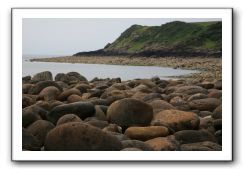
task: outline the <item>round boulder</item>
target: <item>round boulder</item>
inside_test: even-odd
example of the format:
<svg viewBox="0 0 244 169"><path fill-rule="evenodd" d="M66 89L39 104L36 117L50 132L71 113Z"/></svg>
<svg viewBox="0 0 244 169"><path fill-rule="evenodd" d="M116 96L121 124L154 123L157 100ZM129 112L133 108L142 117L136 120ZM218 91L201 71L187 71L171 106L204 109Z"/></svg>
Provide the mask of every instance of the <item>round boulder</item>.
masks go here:
<svg viewBox="0 0 244 169"><path fill-rule="evenodd" d="M122 149L122 146L120 141L114 136L97 128L83 123L77 122L70 122L72 123L67 123L56 127L49 132L46 138L44 146L45 150L50 151L118 151Z"/></svg>
<svg viewBox="0 0 244 169"><path fill-rule="evenodd" d="M127 98L115 102L110 105L107 111L107 119L112 123L113 123L117 124L123 128L126 128L132 126L144 126L149 125L151 120L153 116L153 110L151 106L150 105L138 100L134 99Z"/></svg>
<svg viewBox="0 0 244 169"><path fill-rule="evenodd" d="M215 136L206 130L183 130L181 131L177 131L179 132L174 133L175 139L179 141L181 145L182 144L193 143L199 142L208 141L216 142L216 140Z"/></svg>
<svg viewBox="0 0 244 169"><path fill-rule="evenodd" d="M45 72L41 72L34 75L31 80L35 82L44 81L48 81L48 80L52 81L53 80L52 73L49 71L43 71Z"/></svg>
<svg viewBox="0 0 244 169"><path fill-rule="evenodd" d="M150 126L146 127L131 127L127 128L124 134L130 138L132 139L144 141L158 137L163 137L168 135L169 133L169 131L167 127L161 126Z"/></svg>
<svg viewBox="0 0 244 169"><path fill-rule="evenodd" d="M205 142L190 143L186 144L182 144L181 147L181 151L220 151L222 150L222 146L221 146L216 143L209 141L203 141Z"/></svg>
<svg viewBox="0 0 244 169"><path fill-rule="evenodd" d="M152 147L155 151L174 151L179 150L179 145L178 141L177 141L174 139L172 139L168 137L159 137L152 139L145 142L147 144Z"/></svg>
<svg viewBox="0 0 244 169"><path fill-rule="evenodd" d="M177 110L166 110L159 112L154 118L154 119L152 122L152 124L160 123L164 124L168 127L172 128L175 132L176 131L187 129L198 129L200 121L199 117L194 113Z"/></svg>
<svg viewBox="0 0 244 169"><path fill-rule="evenodd" d="M58 119L57 124L57 126L63 124L71 122L82 122L82 121L77 115L73 114L67 114Z"/></svg>
<svg viewBox="0 0 244 169"><path fill-rule="evenodd" d="M27 127L27 131L37 138L42 144L43 146L44 142L44 141L48 132L55 127L51 122L44 120L38 120L36 121L29 126Z"/></svg>
<svg viewBox="0 0 244 169"><path fill-rule="evenodd" d="M49 86L45 88L39 93L38 98L38 100L46 100L44 101L56 100L56 99L59 95L61 92L59 89L54 86Z"/></svg>
<svg viewBox="0 0 244 169"><path fill-rule="evenodd" d="M135 140L123 140L125 141L121 141L122 145L123 145L123 149L132 147L140 149L144 151L153 151L153 148L144 142L143 141Z"/></svg>
<svg viewBox="0 0 244 169"><path fill-rule="evenodd" d="M81 118L81 119L85 119L86 117L90 117L94 115L95 111L94 105L88 102L74 102L76 103L65 104L54 107L47 115L47 119L53 123L56 124L56 123L61 116L68 114L74 114Z"/></svg>
<svg viewBox="0 0 244 169"><path fill-rule="evenodd" d="M204 98L206 99L202 99L194 100L189 102L189 105L193 111L194 110L197 109L195 110L206 111L212 111L218 106L222 103L221 102L219 99L213 98Z"/></svg>

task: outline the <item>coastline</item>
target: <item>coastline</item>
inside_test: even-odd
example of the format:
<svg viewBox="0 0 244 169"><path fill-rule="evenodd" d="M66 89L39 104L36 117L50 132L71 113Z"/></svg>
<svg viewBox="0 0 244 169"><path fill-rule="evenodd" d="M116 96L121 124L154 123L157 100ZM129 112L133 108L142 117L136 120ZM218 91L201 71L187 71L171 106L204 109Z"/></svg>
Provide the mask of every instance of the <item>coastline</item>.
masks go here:
<svg viewBox="0 0 244 169"><path fill-rule="evenodd" d="M135 56L137 57L125 56L63 56L59 57L43 58L30 59L31 62L45 62L68 63L72 63L95 64L102 64L117 65L140 66L150 66L169 67L177 69L183 69L198 70L202 72L200 72L185 76L181 76L173 77L171 78L176 78L183 79L191 81L200 81L198 82L207 81L214 81L222 79L222 59L213 57L200 57L202 56L194 57L173 57L175 56L169 57L143 57Z"/></svg>

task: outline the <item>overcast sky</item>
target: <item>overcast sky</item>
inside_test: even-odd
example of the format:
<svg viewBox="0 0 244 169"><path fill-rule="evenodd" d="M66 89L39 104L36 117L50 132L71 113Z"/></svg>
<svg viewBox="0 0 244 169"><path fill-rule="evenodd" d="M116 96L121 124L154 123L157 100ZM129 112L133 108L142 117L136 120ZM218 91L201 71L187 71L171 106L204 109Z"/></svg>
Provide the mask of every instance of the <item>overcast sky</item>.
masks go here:
<svg viewBox="0 0 244 169"><path fill-rule="evenodd" d="M151 26L158 26L165 23L173 21L197 22L208 21L216 21L221 19L165 19L167 18L159 19L117 19L53 19L23 19L23 55L49 56L53 56L72 55L75 53L82 51L88 51L95 50L103 48L106 44L114 41L124 31L132 25L135 24Z"/></svg>

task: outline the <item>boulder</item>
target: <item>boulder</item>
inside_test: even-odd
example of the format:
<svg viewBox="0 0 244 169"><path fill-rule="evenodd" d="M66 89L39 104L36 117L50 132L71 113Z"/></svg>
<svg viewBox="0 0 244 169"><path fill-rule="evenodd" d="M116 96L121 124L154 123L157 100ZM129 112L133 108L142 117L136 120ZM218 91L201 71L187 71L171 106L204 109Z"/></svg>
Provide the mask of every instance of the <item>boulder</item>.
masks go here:
<svg viewBox="0 0 244 169"><path fill-rule="evenodd" d="M169 133L169 131L167 127L161 126L149 126L147 127L131 127L127 128L124 134L130 138L135 140L139 140L144 141L158 137L163 137L168 135Z"/></svg>
<svg viewBox="0 0 244 169"><path fill-rule="evenodd" d="M102 129L107 126L109 125L107 121L97 120L89 120L91 121L87 121L86 124L88 124L98 128Z"/></svg>
<svg viewBox="0 0 244 169"><path fill-rule="evenodd" d="M178 141L177 141L174 139L167 137L159 137L152 139L145 142L147 144L151 147L152 147L154 151L174 151L179 150L179 145Z"/></svg>
<svg viewBox="0 0 244 169"><path fill-rule="evenodd" d="M210 92L209 91L208 97L211 98L215 98L219 99L222 98L222 91L220 90L215 90L217 89L213 90Z"/></svg>
<svg viewBox="0 0 244 169"><path fill-rule="evenodd" d="M90 125L78 122L70 122L72 123L67 123L56 127L49 132L46 138L44 146L45 150L50 151L118 151L122 149L123 148L120 141L114 136L97 128Z"/></svg>
<svg viewBox="0 0 244 169"><path fill-rule="evenodd" d="M55 127L51 122L44 120L38 120L36 121L27 127L27 131L38 139L41 143L43 145L47 134L49 131Z"/></svg>
<svg viewBox="0 0 244 169"><path fill-rule="evenodd" d="M175 107L180 110L186 111L190 110L190 108L187 102L180 97L179 96L175 96L177 97L172 98L169 103Z"/></svg>
<svg viewBox="0 0 244 169"><path fill-rule="evenodd" d="M22 94L28 94L30 89L34 86L36 85L33 84L22 84Z"/></svg>
<svg viewBox="0 0 244 169"><path fill-rule="evenodd" d="M150 105L138 100L129 98L127 98L125 99L119 100L115 102L110 105L107 111L107 119L112 123L113 123L117 124L123 128L126 128L132 126L145 126L149 125L151 120L153 116L153 110L151 106Z"/></svg>
<svg viewBox="0 0 244 169"><path fill-rule="evenodd" d="M151 106L152 106L154 114L156 114L161 111L165 110L176 109L176 108L167 102L163 100L155 100L149 103Z"/></svg>
<svg viewBox="0 0 244 169"><path fill-rule="evenodd" d="M72 103L82 101L82 99L79 95L75 94L71 94L70 97L69 95L67 99L68 103Z"/></svg>
<svg viewBox="0 0 244 169"><path fill-rule="evenodd" d="M220 106L216 107L214 111L213 110L212 118L217 119L222 119L222 105L218 105Z"/></svg>
<svg viewBox="0 0 244 169"><path fill-rule="evenodd" d="M79 90L75 88L70 88L72 89L68 89L64 91L59 95L58 100L63 101L67 100L67 99L70 95L75 94L79 96L81 95L80 91Z"/></svg>
<svg viewBox="0 0 244 169"><path fill-rule="evenodd" d="M214 83L206 81L203 82L197 85L200 86L206 89L210 89L214 88Z"/></svg>
<svg viewBox="0 0 244 169"><path fill-rule="evenodd" d="M212 111L218 106L222 103L221 102L219 99L213 98L205 98L207 99L202 99L194 100L189 102L189 107L190 105L191 109L195 110L196 109L202 111Z"/></svg>
<svg viewBox="0 0 244 169"><path fill-rule="evenodd" d="M29 95L25 94L23 94L22 97L22 108L23 108L33 105L36 101L36 99L35 99Z"/></svg>
<svg viewBox="0 0 244 169"><path fill-rule="evenodd" d="M172 128L175 131L191 129L198 129L200 121L199 117L194 113L177 110L166 110L159 112L154 118L151 125L156 125L159 123L161 123L168 127Z"/></svg>
<svg viewBox="0 0 244 169"><path fill-rule="evenodd" d="M140 149L144 151L153 151L153 148L147 144L141 141L137 140L123 140L125 141L121 141L123 148L123 149L132 147Z"/></svg>
<svg viewBox="0 0 244 169"><path fill-rule="evenodd" d="M52 73L49 71L43 71L45 72L41 72L34 75L31 80L34 82L45 81L50 81L48 80L52 81L53 80Z"/></svg>
<svg viewBox="0 0 244 169"><path fill-rule="evenodd" d="M34 86L30 89L28 93L31 94L36 95L40 93L43 89L49 86L53 86L57 87L60 91L63 91L62 87L59 86L56 82L52 81L41 81L37 83L36 82L35 86Z"/></svg>
<svg viewBox="0 0 244 169"><path fill-rule="evenodd" d="M179 131L175 133L174 134L175 137L180 143L181 144L193 143L207 141L216 142L216 139L213 134L212 134L206 130L181 130L183 131Z"/></svg>
<svg viewBox="0 0 244 169"><path fill-rule="evenodd" d="M38 106L34 105L27 107L26 108L22 110L22 126L25 127L29 126L29 125L38 120L40 120L45 119L47 112L47 111L43 109Z"/></svg>
<svg viewBox="0 0 244 169"><path fill-rule="evenodd" d="M38 98L38 100L43 100L47 101L56 100L59 95L61 92L57 87L53 86L49 86L45 88L39 93Z"/></svg>
<svg viewBox="0 0 244 169"><path fill-rule="evenodd" d="M198 93L200 93L207 94L207 90L199 86L180 86L182 87L178 87L174 92L176 93L180 93L184 94L191 95Z"/></svg>
<svg viewBox="0 0 244 169"><path fill-rule="evenodd" d="M183 144L181 146L181 151L220 151L222 150L222 146L221 146L214 142L208 141L204 141L202 142L193 143Z"/></svg>
<svg viewBox="0 0 244 169"><path fill-rule="evenodd" d="M22 130L22 149L27 150L35 151L39 151L41 149L41 145L42 146L40 141L25 129L23 127Z"/></svg>
<svg viewBox="0 0 244 169"><path fill-rule="evenodd" d="M129 148L125 148L120 151L143 151L141 149L133 147L127 147Z"/></svg>
<svg viewBox="0 0 244 169"><path fill-rule="evenodd" d="M71 122L82 122L82 121L77 115L73 114L67 114L59 118L57 122L57 126L63 124Z"/></svg>
<svg viewBox="0 0 244 169"><path fill-rule="evenodd" d="M107 120L106 115L106 110L105 113L102 107L106 107L104 106L95 105L95 115L94 115L97 119L106 121Z"/></svg>
<svg viewBox="0 0 244 169"><path fill-rule="evenodd" d="M204 99L208 97L206 94L201 93L197 93L192 95L188 98L188 101L196 100L200 99Z"/></svg>
<svg viewBox="0 0 244 169"><path fill-rule="evenodd" d="M58 73L55 77L55 81L61 81L65 83L68 83L69 81L69 76L63 73Z"/></svg>
<svg viewBox="0 0 244 169"><path fill-rule="evenodd" d="M222 80L219 80L214 83L214 88L220 90L222 90Z"/></svg>
<svg viewBox="0 0 244 169"><path fill-rule="evenodd" d="M87 83L87 79L83 76L77 72L71 72L67 73L68 78L69 76L69 81L86 81Z"/></svg>
<svg viewBox="0 0 244 169"><path fill-rule="evenodd" d="M103 128L102 130L108 132L113 132L122 133L122 128L116 124L109 124L109 125Z"/></svg>
<svg viewBox="0 0 244 169"><path fill-rule="evenodd" d="M76 103L65 104L54 107L47 115L47 119L53 123L56 124L56 123L61 116L68 114L74 114L81 118L81 119L85 119L86 117L90 117L94 115L95 111L94 105L88 102L74 102Z"/></svg>

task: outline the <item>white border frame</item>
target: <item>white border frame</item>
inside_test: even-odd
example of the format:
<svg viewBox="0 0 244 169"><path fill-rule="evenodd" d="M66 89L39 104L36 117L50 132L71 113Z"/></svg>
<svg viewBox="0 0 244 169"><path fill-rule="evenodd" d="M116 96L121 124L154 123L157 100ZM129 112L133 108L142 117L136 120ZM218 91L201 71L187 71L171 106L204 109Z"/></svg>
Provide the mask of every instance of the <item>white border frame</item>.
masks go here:
<svg viewBox="0 0 244 169"><path fill-rule="evenodd" d="M16 9L12 9L12 160L15 161L232 161L232 94L232 8L222 9L181 9L171 9L149 8L151 9L139 8L135 9L131 8L112 8L108 9L102 8L93 9L91 8L75 9L24 9L18 8ZM222 18L222 84L223 82L222 109L223 117L222 121L223 125L222 142L222 151L204 152L206 151L140 151L108 151L110 152L102 151L51 151L22 151L22 98L22 63L22 18Z"/></svg>

